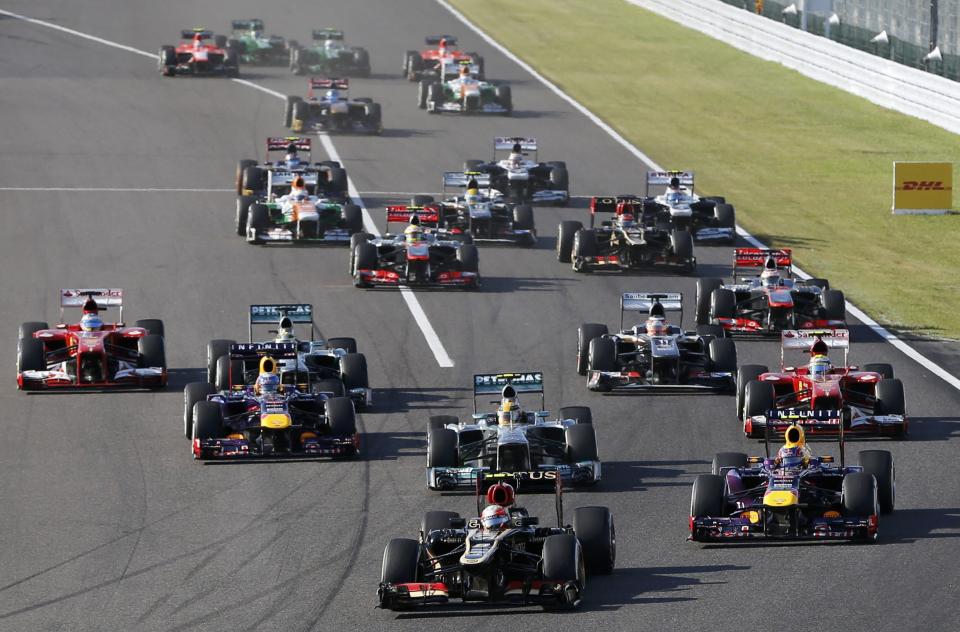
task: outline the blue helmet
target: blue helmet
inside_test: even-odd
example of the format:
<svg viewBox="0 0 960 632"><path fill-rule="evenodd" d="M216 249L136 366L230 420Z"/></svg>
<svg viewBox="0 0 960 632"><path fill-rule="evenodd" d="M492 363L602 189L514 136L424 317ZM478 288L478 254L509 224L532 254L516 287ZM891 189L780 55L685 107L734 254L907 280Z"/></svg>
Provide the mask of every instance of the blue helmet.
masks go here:
<svg viewBox="0 0 960 632"><path fill-rule="evenodd" d="M86 332L95 331L99 331L103 326L103 322L97 313L85 313L82 317L80 323L81 330Z"/></svg>
<svg viewBox="0 0 960 632"><path fill-rule="evenodd" d="M258 377L256 385L258 390L261 394L277 392L281 380L277 374L270 372L262 372Z"/></svg>

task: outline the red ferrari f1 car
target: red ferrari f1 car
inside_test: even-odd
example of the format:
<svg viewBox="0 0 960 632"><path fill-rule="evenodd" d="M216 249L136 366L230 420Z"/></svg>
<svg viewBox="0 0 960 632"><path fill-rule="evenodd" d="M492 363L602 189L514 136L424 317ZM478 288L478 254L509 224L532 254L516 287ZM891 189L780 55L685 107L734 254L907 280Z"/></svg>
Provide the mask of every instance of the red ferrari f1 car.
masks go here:
<svg viewBox="0 0 960 632"><path fill-rule="evenodd" d="M20 325L17 364L17 383L20 390L60 388L164 387L167 381L163 322L157 319L137 320L132 328L125 325L122 316L122 289L62 289L60 296L60 323L51 329L46 322L26 322ZM63 310L69 307L81 307L83 313L79 323L63 324ZM99 312L112 307L120 309L116 323L104 323Z"/></svg>

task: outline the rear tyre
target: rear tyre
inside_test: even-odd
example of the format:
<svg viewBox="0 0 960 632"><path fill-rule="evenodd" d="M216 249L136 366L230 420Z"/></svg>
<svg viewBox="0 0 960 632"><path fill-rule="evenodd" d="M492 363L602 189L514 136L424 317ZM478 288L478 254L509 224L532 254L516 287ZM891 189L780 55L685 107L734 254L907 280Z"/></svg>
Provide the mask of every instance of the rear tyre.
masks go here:
<svg viewBox="0 0 960 632"><path fill-rule="evenodd" d="M724 497L725 491L724 479L720 476L715 474L700 474L695 478L691 495L690 517L723 517L725 501Z"/></svg>
<svg viewBox="0 0 960 632"><path fill-rule="evenodd" d="M737 372L737 352L734 340L729 338L717 338L709 342L709 350L711 359L715 367L718 372L728 372L734 374Z"/></svg>
<svg viewBox="0 0 960 632"><path fill-rule="evenodd" d="M145 329L148 334L163 336L165 335L164 325L162 320L158 319L143 319L135 321L134 326Z"/></svg>
<svg viewBox="0 0 960 632"><path fill-rule="evenodd" d="M356 434L356 415L354 405L351 399L347 397L334 397L325 401L325 410L326 420L331 434L347 436Z"/></svg>
<svg viewBox="0 0 960 632"><path fill-rule="evenodd" d="M893 378L891 379L881 379L876 386L876 399L874 413L880 415L905 415L905 409L904 392L902 383L899 379Z"/></svg>
<svg viewBox="0 0 960 632"><path fill-rule="evenodd" d="M865 450L859 452L859 463L863 468L863 472L874 476L877 483L877 492L878 502L881 513L891 513L895 507L895 471L893 458L891 452L884 450Z"/></svg>
<svg viewBox="0 0 960 632"><path fill-rule="evenodd" d="M340 359L340 363L341 377L345 387L349 390L355 388L369 388L369 385L366 360L364 355L359 353L349 353Z"/></svg>
<svg viewBox="0 0 960 632"><path fill-rule="evenodd" d="M746 466L748 455L744 453L734 452L722 452L716 454L712 462L711 470L711 474L723 476L725 470L733 468L742 468Z"/></svg>
<svg viewBox="0 0 960 632"><path fill-rule="evenodd" d="M608 329L606 325L595 323L586 323L579 326L578 333L577 370L579 375L586 375L588 366L589 350L589 346L592 340L608 334Z"/></svg>
<svg viewBox="0 0 960 632"><path fill-rule="evenodd" d="M216 388L213 384L206 382L196 382L187 384L184 390L184 433L186 438L190 439L192 435L194 420L194 406L199 402L203 402L207 401L207 396L217 393Z"/></svg>
<svg viewBox="0 0 960 632"><path fill-rule="evenodd" d="M220 438L224 436L223 417L220 404L216 402L205 401L201 401L194 404L193 414L194 422L192 436L194 440L198 439L202 440Z"/></svg>
<svg viewBox="0 0 960 632"><path fill-rule="evenodd" d="M560 263L570 263L573 250L573 246L576 234L583 228L582 222L571 220L565 220L560 223L558 228L557 249L557 258Z"/></svg>
<svg viewBox="0 0 960 632"><path fill-rule="evenodd" d="M166 365L164 343L164 339L162 335L148 334L138 340L138 351L141 367L146 368L157 368L166 369Z"/></svg>
<svg viewBox="0 0 960 632"><path fill-rule="evenodd" d="M439 428L428 431L428 460L427 467L456 467L458 464L458 437L456 431L446 428Z"/></svg>
<svg viewBox="0 0 960 632"><path fill-rule="evenodd" d="M703 278L697 280L696 293L696 320L697 324L709 324L711 321L710 315L711 299L713 291L723 287L723 281L718 278Z"/></svg>
<svg viewBox="0 0 960 632"><path fill-rule="evenodd" d="M588 351L588 370L605 371L616 371L616 345L615 341L609 338L595 338L589 342Z"/></svg>
<svg viewBox="0 0 960 632"><path fill-rule="evenodd" d="M575 463L598 460L598 452L595 428L592 424L577 424L566 428L565 433L565 437L567 445L567 450L570 463Z"/></svg>
<svg viewBox="0 0 960 632"><path fill-rule="evenodd" d="M44 344L40 339L32 338L20 338L18 344L18 349L17 366L18 372L29 371L43 371L47 370L47 364Z"/></svg>
<svg viewBox="0 0 960 632"><path fill-rule="evenodd" d="M607 507L595 506L574 508L573 523L574 534L580 542L587 572L591 574L604 575L612 573L614 569L616 557L616 542L614 521L611 513Z"/></svg>
<svg viewBox="0 0 960 632"><path fill-rule="evenodd" d="M570 419L574 419L577 424L592 424L592 412L589 406L568 406L560 408L558 416L560 420Z"/></svg>
<svg viewBox="0 0 960 632"><path fill-rule="evenodd" d="M390 540L384 550L381 577L381 582L395 584L412 583L417 581L419 565L420 545L416 540L396 538Z"/></svg>

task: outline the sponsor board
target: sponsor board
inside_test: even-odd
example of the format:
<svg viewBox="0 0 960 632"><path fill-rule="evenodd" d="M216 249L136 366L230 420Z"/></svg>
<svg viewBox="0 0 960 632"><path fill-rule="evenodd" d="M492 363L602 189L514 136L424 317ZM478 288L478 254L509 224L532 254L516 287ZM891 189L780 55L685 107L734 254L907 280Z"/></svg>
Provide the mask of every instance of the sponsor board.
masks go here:
<svg viewBox="0 0 960 632"><path fill-rule="evenodd" d="M893 162L893 202L892 213L897 214L944 214L951 211L953 204L953 164L949 162Z"/></svg>

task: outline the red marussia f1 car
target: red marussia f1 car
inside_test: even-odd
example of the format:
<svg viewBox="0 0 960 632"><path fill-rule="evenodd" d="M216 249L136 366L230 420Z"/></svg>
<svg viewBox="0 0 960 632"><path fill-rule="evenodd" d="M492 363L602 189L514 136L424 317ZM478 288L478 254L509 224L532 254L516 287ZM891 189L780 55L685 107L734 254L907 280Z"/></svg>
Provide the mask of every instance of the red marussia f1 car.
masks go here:
<svg viewBox="0 0 960 632"><path fill-rule="evenodd" d="M167 375L164 346L164 329L162 321L157 319L138 320L133 327L126 326L122 318L122 289L62 289L60 296L60 323L53 329L45 322L26 322L20 325L17 364L17 383L20 390L38 390L50 388L98 388L127 387L158 388L166 385ZM81 307L83 313L79 323L63 324L63 310L69 307ZM99 314L110 307L119 307L117 323L105 323Z"/></svg>
<svg viewBox="0 0 960 632"><path fill-rule="evenodd" d="M848 364L849 332L845 329L823 330L790 330L782 332L781 369L771 373L766 366L749 364L739 366L737 381L737 408L746 436L762 437L769 417L775 416L800 425L807 434L836 434L840 432L892 436L906 436L908 429L908 420L905 414L904 393L901 381L894 378L892 365L885 363L867 364L861 367ZM786 350L810 351L810 362L804 366L787 366L783 356ZM833 366L826 354L831 347L844 349L843 365ZM821 411L836 411L825 418Z"/></svg>
<svg viewBox="0 0 960 632"><path fill-rule="evenodd" d="M403 64L402 76L410 81L418 81L426 77L432 77L441 76L444 65L451 64L456 64L462 61L469 61L478 68L478 74L476 78L482 80L484 76L484 59L475 52L465 53L457 49L457 38L450 35L426 36L425 45L433 47L419 51L410 50L405 53Z"/></svg>
<svg viewBox="0 0 960 632"><path fill-rule="evenodd" d="M195 29L181 31L182 42L178 46L165 45L160 48L158 55L158 68L164 76L191 75L214 75L230 77L239 77L239 51L227 45L226 37L221 35L215 36L211 31L204 29ZM210 39L214 39L214 44L204 43Z"/></svg>

